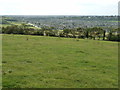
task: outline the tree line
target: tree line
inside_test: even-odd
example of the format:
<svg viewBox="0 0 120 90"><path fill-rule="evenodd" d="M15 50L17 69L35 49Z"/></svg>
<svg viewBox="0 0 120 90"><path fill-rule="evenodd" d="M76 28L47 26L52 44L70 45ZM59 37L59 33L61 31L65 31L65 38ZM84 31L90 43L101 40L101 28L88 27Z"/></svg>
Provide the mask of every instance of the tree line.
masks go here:
<svg viewBox="0 0 120 90"><path fill-rule="evenodd" d="M84 27L86 28L80 27L70 29L72 28L66 28L65 26L63 30L56 30L55 27L52 27L44 26L39 29L31 28L27 26L27 25L23 23L24 24L18 25L13 25L5 27L2 27L2 33L5 34L15 34L30 35L35 35L48 36L59 37L74 38L90 39L97 40L95 39L99 40L103 40L116 41L120 41L120 28L113 29L111 28L107 31L100 27L91 27L93 28Z"/></svg>

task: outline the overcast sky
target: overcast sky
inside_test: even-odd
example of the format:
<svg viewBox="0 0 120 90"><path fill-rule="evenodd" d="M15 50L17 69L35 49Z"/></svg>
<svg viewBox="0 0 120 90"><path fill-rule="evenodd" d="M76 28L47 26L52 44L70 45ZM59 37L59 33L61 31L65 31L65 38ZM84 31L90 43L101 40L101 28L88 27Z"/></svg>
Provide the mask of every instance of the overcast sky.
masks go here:
<svg viewBox="0 0 120 90"><path fill-rule="evenodd" d="M120 0L0 0L0 15L118 15L118 1Z"/></svg>

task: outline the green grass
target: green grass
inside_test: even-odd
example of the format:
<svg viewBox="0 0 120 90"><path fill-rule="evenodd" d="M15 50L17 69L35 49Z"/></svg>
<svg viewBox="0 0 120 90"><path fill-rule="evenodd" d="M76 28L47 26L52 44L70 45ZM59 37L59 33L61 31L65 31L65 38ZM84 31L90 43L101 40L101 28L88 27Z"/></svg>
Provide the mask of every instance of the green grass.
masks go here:
<svg viewBox="0 0 120 90"><path fill-rule="evenodd" d="M10 23L8 24L0 24L0 27L5 27L13 25L21 25L21 23L19 22L13 22L7 21Z"/></svg>
<svg viewBox="0 0 120 90"><path fill-rule="evenodd" d="M3 87L10 88L18 87L25 88L117 88L118 86L118 44L117 42L103 41L85 40L79 39L79 41L75 40L77 39L69 38L47 37L41 36L19 35L3 35L3 47L2 45L3 53L3 62L2 60L3 68Z"/></svg>
<svg viewBox="0 0 120 90"><path fill-rule="evenodd" d="M107 21L110 22L120 22L120 21Z"/></svg>
<svg viewBox="0 0 120 90"><path fill-rule="evenodd" d="M11 24L0 24L0 27L4 27L11 26Z"/></svg>

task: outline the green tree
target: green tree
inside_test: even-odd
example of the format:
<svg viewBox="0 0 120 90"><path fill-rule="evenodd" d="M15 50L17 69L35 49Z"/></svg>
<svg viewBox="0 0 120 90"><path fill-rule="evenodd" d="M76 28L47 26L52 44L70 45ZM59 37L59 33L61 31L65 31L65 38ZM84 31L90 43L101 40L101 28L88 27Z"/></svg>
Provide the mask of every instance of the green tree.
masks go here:
<svg viewBox="0 0 120 90"><path fill-rule="evenodd" d="M68 38L68 34L71 32L71 29L65 28L64 30L63 28L63 32L66 38L67 36Z"/></svg>
<svg viewBox="0 0 120 90"><path fill-rule="evenodd" d="M103 31L103 40L105 40L106 35L106 31L104 29Z"/></svg>
<svg viewBox="0 0 120 90"><path fill-rule="evenodd" d="M77 37L81 38L85 38L85 32L84 28L79 27L78 29L77 27L77 31L79 36Z"/></svg>

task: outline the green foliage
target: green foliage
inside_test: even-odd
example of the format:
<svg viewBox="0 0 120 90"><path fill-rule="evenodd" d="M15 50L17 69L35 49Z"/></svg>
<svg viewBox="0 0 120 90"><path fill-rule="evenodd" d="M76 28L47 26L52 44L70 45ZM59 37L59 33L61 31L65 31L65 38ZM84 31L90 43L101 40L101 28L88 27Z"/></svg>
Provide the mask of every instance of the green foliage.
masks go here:
<svg viewBox="0 0 120 90"><path fill-rule="evenodd" d="M5 29L3 26L2 30L2 33L11 34L24 34L24 29L16 25L11 25L13 26L7 26Z"/></svg>
<svg viewBox="0 0 120 90"><path fill-rule="evenodd" d="M120 28L116 28L118 29L111 29L109 32L108 37L107 35L107 40L112 41L120 41Z"/></svg>
<svg viewBox="0 0 120 90"><path fill-rule="evenodd" d="M63 37L78 38L76 37L80 38L84 38L83 39L87 38L88 40L88 38L96 40L94 39L98 38L99 41L102 37L102 41L103 40L118 41L117 36L117 35L112 36L113 33L116 32L118 32L116 31L120 29L116 29L110 30L108 36L106 36L106 31L99 27L87 28L80 28L82 27L70 29L68 28L64 28L62 32L62 34L60 30L55 30L55 27L51 27L45 26L41 27L41 29L36 28L32 28L28 25L24 23L20 24L22 25L13 25L5 27L2 27L2 33L5 34L17 34L32 35L39 35L50 36L59 37Z"/></svg>
<svg viewBox="0 0 120 90"><path fill-rule="evenodd" d="M110 35L112 34L108 35L107 40L112 41L120 41L120 35Z"/></svg>
<svg viewBox="0 0 120 90"><path fill-rule="evenodd" d="M63 29L63 33L66 34L70 33L71 31L71 29Z"/></svg>

